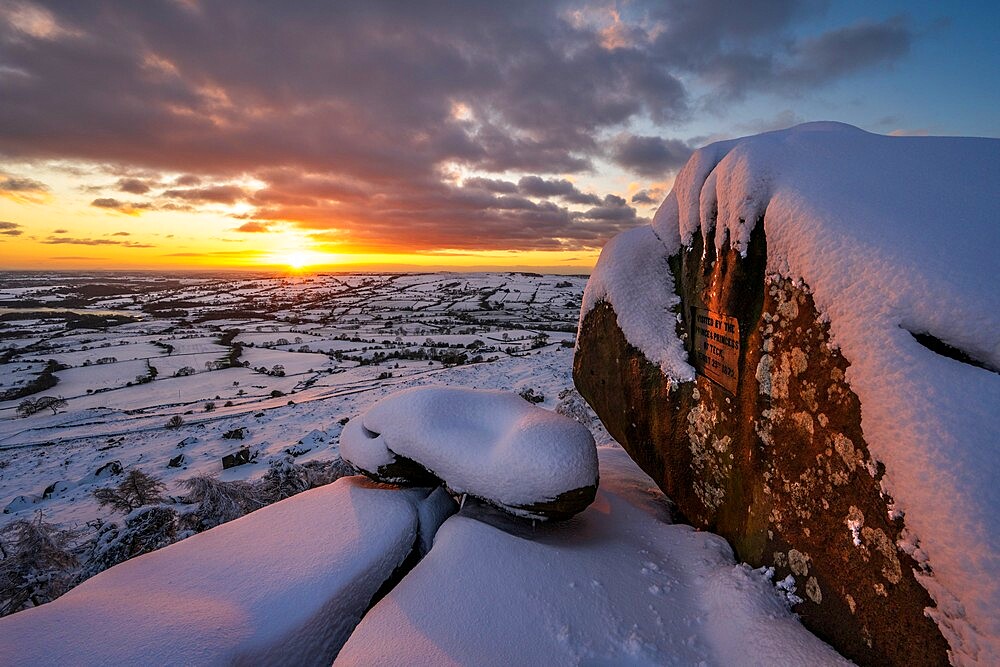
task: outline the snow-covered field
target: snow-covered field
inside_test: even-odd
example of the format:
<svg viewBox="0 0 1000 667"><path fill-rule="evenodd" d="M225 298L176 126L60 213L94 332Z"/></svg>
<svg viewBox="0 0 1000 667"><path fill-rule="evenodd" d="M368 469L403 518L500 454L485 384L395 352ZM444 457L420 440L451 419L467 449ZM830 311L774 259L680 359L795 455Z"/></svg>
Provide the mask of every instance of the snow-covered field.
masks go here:
<svg viewBox="0 0 1000 667"><path fill-rule="evenodd" d="M68 404L55 415L49 410L18 418L19 398L0 403L0 526L42 511L46 520L86 531L91 520L112 518L112 511L98 507L91 494L102 482L78 484L107 462L119 461L125 469L136 467L165 481L168 494L180 492L176 482L196 474L221 474L226 480L259 478L270 462L313 432L323 433L296 462L336 458L342 420L362 411L388 392L428 383L520 391L530 389L544 397L543 407L555 407L559 392L571 387L572 339L586 277L443 273L439 274L345 275L234 279L181 277L162 288L162 277L138 276L125 283L115 276L116 296L70 302L76 293L99 293L108 276L8 274L0 278L0 305L29 309L41 303L52 309L54 293L80 311L114 310L133 314L136 321L100 329L76 328L80 323L55 317L0 320L0 392L31 383L50 358L63 365L56 386L31 396L62 396ZM246 446L258 454L254 463L222 471L221 457ZM515 298L522 307L513 317L500 307L501 297ZM244 426L244 440L224 439L221 434ZM178 415L184 424L167 429L167 420ZM240 354L231 365L225 361L238 343ZM167 467L178 454L184 455L181 467ZM60 481L67 491L44 493Z"/></svg>

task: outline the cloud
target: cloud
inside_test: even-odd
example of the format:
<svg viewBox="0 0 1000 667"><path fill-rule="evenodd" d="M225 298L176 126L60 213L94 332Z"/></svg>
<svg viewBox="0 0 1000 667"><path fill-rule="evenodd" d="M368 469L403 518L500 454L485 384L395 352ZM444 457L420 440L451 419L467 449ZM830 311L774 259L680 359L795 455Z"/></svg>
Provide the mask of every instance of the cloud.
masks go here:
<svg viewBox="0 0 1000 667"><path fill-rule="evenodd" d="M119 190L127 193L141 195L147 193L152 189L150 184L145 181L135 178L126 178L124 179L120 179L117 184Z"/></svg>
<svg viewBox="0 0 1000 667"><path fill-rule="evenodd" d="M813 38L802 40L793 47L794 58L783 74L802 83L817 83L842 76L875 65L896 61L909 51L914 36L901 15L879 22L863 21L850 26L834 29Z"/></svg>
<svg viewBox="0 0 1000 667"><path fill-rule="evenodd" d="M23 230L20 229L21 225L20 224L7 221L0 221L0 235L9 236L19 236L23 234Z"/></svg>
<svg viewBox="0 0 1000 667"><path fill-rule="evenodd" d="M175 179L174 184L179 186L188 187L200 185L202 181L198 176L189 174L180 176Z"/></svg>
<svg viewBox="0 0 1000 667"><path fill-rule="evenodd" d="M64 245L105 246L114 245L133 248L151 248L155 245L131 241L123 241L107 239L78 238L55 236L51 236L39 243L50 245Z"/></svg>
<svg viewBox="0 0 1000 667"><path fill-rule="evenodd" d="M639 190L633 194L630 200L632 204L638 204L651 205L659 203L657 200L652 197L648 190Z"/></svg>
<svg viewBox="0 0 1000 667"><path fill-rule="evenodd" d="M216 185L201 188L179 189L170 189L163 192L161 197L180 199L196 203L214 203L231 205L245 198L248 194L242 188L232 185Z"/></svg>
<svg viewBox="0 0 1000 667"><path fill-rule="evenodd" d="M111 234L111 236L129 236L132 235L128 232L122 231L121 231Z"/></svg>
<svg viewBox="0 0 1000 667"><path fill-rule="evenodd" d="M512 2L410 3L121 3L112 11L94 11L74 2L7 14L0 22L0 64L16 76L4 76L4 102L0 107L0 154L13 159L73 161L118 167L116 190L95 194L94 206L132 215L148 209L186 211L245 203L249 220L279 220L366 247L465 248L596 248L621 227L639 220L627 206L606 203L607 192L582 193L565 177L589 172L608 159L638 175L659 176L677 167L687 147L680 140L656 138L703 108L706 99L735 100L748 91L800 95L851 73L889 65L905 55L915 37L904 19L846 25L804 38L798 31L824 4L798 0L752 3L635 0L619 13L600 3ZM149 202L121 201L119 192L150 198ZM650 128L641 136L621 134L635 127ZM455 174L477 174L457 187ZM1 7L37 7L27 3L7 3Z"/></svg>
<svg viewBox="0 0 1000 667"><path fill-rule="evenodd" d="M518 183L518 189L522 194L539 197L559 197L571 203L580 204L599 204L602 200L595 195L581 192L569 181L565 179L556 179L548 180L536 175L521 177Z"/></svg>
<svg viewBox="0 0 1000 667"><path fill-rule="evenodd" d="M612 141L610 149L611 157L615 162L633 172L647 177L660 178L684 165L694 149L682 141L652 136L621 135Z"/></svg>
<svg viewBox="0 0 1000 667"><path fill-rule="evenodd" d="M904 17L898 16L879 22L863 21L847 26L835 28L815 36L802 37L786 36L762 49L751 44L722 49L708 57L702 64L702 74L715 83L715 90L706 97L711 104L742 99L749 91L778 93L797 96L806 90L815 89L859 71L883 67L902 59L909 51L916 36Z"/></svg>
<svg viewBox="0 0 1000 667"><path fill-rule="evenodd" d="M53 234L58 235L64 234L68 233L68 230L64 229L55 229L54 231L53 229Z"/></svg>
<svg viewBox="0 0 1000 667"><path fill-rule="evenodd" d="M91 206L115 211L126 215L135 216L139 215L142 210L149 210L153 208L152 204L148 203L128 202L121 201L115 198L98 198L91 201Z"/></svg>
<svg viewBox="0 0 1000 667"><path fill-rule="evenodd" d="M30 178L14 176L0 172L0 197L6 198L19 203L43 203L50 199L49 188L46 184Z"/></svg>
<svg viewBox="0 0 1000 667"><path fill-rule="evenodd" d="M249 221L232 230L234 231L252 233L261 233L270 231L268 224L257 221Z"/></svg>
<svg viewBox="0 0 1000 667"><path fill-rule="evenodd" d="M463 187L473 189L480 189L496 193L512 194L518 192L518 185L510 181L478 177L464 179L463 183Z"/></svg>

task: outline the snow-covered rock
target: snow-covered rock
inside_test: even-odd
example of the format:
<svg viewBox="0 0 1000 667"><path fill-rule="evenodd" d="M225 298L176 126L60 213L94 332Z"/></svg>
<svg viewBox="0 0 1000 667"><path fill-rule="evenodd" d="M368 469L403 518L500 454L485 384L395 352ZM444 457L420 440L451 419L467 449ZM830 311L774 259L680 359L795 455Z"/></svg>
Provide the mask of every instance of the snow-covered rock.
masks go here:
<svg viewBox="0 0 1000 667"><path fill-rule="evenodd" d="M694 153L649 227L628 231L606 247L585 294L575 372L577 384L611 431L692 519L731 538L742 559L790 573L813 592L797 610L815 628L880 659L908 661L907 655L949 656L955 663L1000 663L1000 427L1000 294L995 275L1000 262L1000 141L993 139L879 136L837 123L814 123L709 146ZM691 382L696 307L739 321L739 379L731 391L700 374ZM926 631L923 607L936 624L937 640Z"/></svg>
<svg viewBox="0 0 1000 667"><path fill-rule="evenodd" d="M764 577L734 562L731 551L722 538L681 525L670 525L667 500L620 448L600 448L601 486L594 504L569 522L522 528L515 535L468 515L469 507L444 523L428 556L365 616L339 655L336 665L439 665L695 664L826 665L847 663L799 624Z"/></svg>
<svg viewBox="0 0 1000 667"><path fill-rule="evenodd" d="M588 429L572 419L532 405L513 393L446 387L418 387L391 395L345 425L341 438L342 457L375 479L386 482L423 484L441 479L453 493L477 496L516 514L533 518L566 518L584 509L593 499L599 477L595 443Z"/></svg>
<svg viewBox="0 0 1000 667"><path fill-rule="evenodd" d="M54 602L0 619L0 665L71 665L329 664L383 583L419 545L419 516L426 515L439 523L442 512L438 497L429 511L420 509L429 490L380 488L363 477L350 477L296 496L157 551L127 561L93 577Z"/></svg>

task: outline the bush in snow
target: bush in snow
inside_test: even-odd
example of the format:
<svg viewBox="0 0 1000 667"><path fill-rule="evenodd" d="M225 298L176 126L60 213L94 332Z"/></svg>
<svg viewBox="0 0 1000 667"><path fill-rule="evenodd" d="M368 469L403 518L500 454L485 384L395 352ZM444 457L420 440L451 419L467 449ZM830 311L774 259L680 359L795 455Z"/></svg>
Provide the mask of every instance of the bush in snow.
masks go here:
<svg viewBox="0 0 1000 667"><path fill-rule="evenodd" d="M522 398L530 403L536 404L544 402L544 395L539 392L536 393L534 389L529 387L520 391L519 394Z"/></svg>
<svg viewBox="0 0 1000 667"><path fill-rule="evenodd" d="M168 545L183 537L177 512L161 504L140 508L128 514L124 519L124 525L120 526L116 523L104 523L100 525L95 539L90 543L85 559L85 565L78 578L81 581L136 556L147 553Z"/></svg>
<svg viewBox="0 0 1000 667"><path fill-rule="evenodd" d="M342 477L356 475L358 472L353 465L339 457L331 460L319 461L310 461L300 465L304 469L309 483L309 487L313 488L331 483Z"/></svg>
<svg viewBox="0 0 1000 667"><path fill-rule="evenodd" d="M166 488L160 480L145 473L138 469L132 469L121 483L114 488L106 487L95 490L93 495L102 506L110 505L115 510L128 513L142 506L163 502L162 491Z"/></svg>
<svg viewBox="0 0 1000 667"><path fill-rule="evenodd" d="M181 481L181 483L190 493L180 500L185 503L197 503L198 507L194 512L195 524L201 531L238 518L265 505L258 485L245 481L223 481L211 475L198 475Z"/></svg>
<svg viewBox="0 0 1000 667"><path fill-rule="evenodd" d="M268 503L276 502L297 494L310 488L309 481L303 467L295 464L291 456L285 456L271 462L268 470L259 481L261 497Z"/></svg>
<svg viewBox="0 0 1000 667"><path fill-rule="evenodd" d="M184 421L180 415L174 415L167 421L166 427L171 429L178 428L183 425Z"/></svg>
<svg viewBox="0 0 1000 667"><path fill-rule="evenodd" d="M76 532L59 529L56 525L45 522L40 511L34 520L16 520L0 530L0 592L0 617L26 608L36 606L52 600L67 591L72 585L73 572L78 561L71 551L71 545L76 536Z"/></svg>
<svg viewBox="0 0 1000 667"><path fill-rule="evenodd" d="M339 457L335 459L322 461L311 461L304 464L296 464L290 455L271 462L268 470L258 483L262 500L268 504L279 501L306 490L329 484L342 477L356 474L354 467Z"/></svg>

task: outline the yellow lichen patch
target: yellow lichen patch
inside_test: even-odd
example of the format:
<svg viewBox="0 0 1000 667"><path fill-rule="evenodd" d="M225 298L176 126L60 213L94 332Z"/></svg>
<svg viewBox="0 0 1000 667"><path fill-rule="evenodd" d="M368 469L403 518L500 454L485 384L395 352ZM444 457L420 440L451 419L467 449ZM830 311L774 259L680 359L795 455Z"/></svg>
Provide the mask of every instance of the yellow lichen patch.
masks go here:
<svg viewBox="0 0 1000 667"><path fill-rule="evenodd" d="M809 566L808 564L810 559L808 555L801 552L794 548L789 550L788 557L789 566L793 573L799 576L805 576L808 574Z"/></svg>
<svg viewBox="0 0 1000 667"><path fill-rule="evenodd" d="M833 435L833 444L838 454L850 471L852 472L856 469L857 463L856 451L853 442L843 434L837 433Z"/></svg>
<svg viewBox="0 0 1000 667"><path fill-rule="evenodd" d="M808 597L813 603L820 604L822 601L822 593L816 577L809 577L806 583L805 591Z"/></svg>
<svg viewBox="0 0 1000 667"><path fill-rule="evenodd" d="M864 527L861 532L864 542L872 547L883 556L885 562L882 568L882 574L891 584L898 584L902 578L902 571L895 546L882 529L873 529L869 527Z"/></svg>

